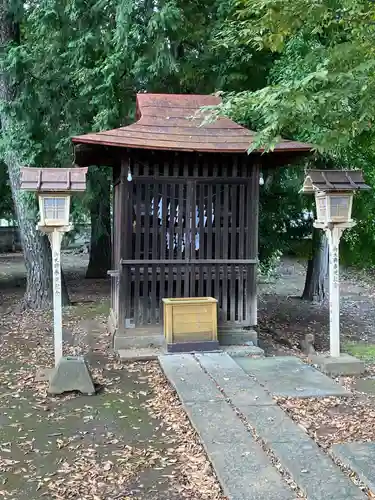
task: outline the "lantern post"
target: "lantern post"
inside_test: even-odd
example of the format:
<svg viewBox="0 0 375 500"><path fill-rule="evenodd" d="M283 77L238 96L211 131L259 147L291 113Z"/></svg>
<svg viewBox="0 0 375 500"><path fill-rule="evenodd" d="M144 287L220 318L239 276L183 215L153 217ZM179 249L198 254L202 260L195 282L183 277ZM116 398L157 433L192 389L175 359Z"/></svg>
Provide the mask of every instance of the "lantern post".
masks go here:
<svg viewBox="0 0 375 500"><path fill-rule="evenodd" d="M340 298L339 275L339 246L341 237L345 229L354 227L355 223L351 217L352 210L353 196L356 191L370 188L364 182L361 170L344 171L338 170L308 170L301 192L315 194L316 210L317 216L313 226L325 231L329 245L329 297L330 335L330 357L335 358L340 358Z"/></svg>
<svg viewBox="0 0 375 500"><path fill-rule="evenodd" d="M38 229L47 234L51 245L52 261L53 297L54 340L54 355L55 367L57 367L63 355L62 315L62 298L61 275L61 245L64 234L73 228L69 223L70 209L70 194L67 192L62 194L51 192L52 193L39 192L40 221L38 224Z"/></svg>
<svg viewBox="0 0 375 500"><path fill-rule="evenodd" d="M21 189L36 192L38 196L40 217L37 228L48 236L51 245L52 257L53 297L54 345L54 362L55 368L49 378L49 393L58 394L68 391L77 390L84 393L91 394L95 392L94 386L86 364L84 358L72 356L63 357L62 310L61 263L61 244L64 234L73 228L69 223L70 215L70 203L71 193L84 191L86 187L86 178L87 168L26 168L21 168Z"/></svg>

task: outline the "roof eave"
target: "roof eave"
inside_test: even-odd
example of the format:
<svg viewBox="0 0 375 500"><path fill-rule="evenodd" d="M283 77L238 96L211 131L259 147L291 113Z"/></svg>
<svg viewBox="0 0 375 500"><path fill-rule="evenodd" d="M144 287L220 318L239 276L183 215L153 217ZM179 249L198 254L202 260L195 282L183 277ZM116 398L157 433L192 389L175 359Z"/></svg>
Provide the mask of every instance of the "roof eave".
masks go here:
<svg viewBox="0 0 375 500"><path fill-rule="evenodd" d="M75 136L71 139L74 144L83 144L118 148L123 149L139 149L173 151L212 153L219 153L262 154L267 154L271 155L277 153L277 154L304 153L307 155L312 153L312 146L310 145L301 144L301 146L286 147L284 146L276 147L271 151L265 151L265 148L260 148L248 153L248 147L243 148L229 147L225 149L211 148L204 147L194 148L175 146L171 145L167 147L153 144L146 144L141 146L132 144L131 142L121 144L113 142L110 140L101 139L99 140L84 136Z"/></svg>

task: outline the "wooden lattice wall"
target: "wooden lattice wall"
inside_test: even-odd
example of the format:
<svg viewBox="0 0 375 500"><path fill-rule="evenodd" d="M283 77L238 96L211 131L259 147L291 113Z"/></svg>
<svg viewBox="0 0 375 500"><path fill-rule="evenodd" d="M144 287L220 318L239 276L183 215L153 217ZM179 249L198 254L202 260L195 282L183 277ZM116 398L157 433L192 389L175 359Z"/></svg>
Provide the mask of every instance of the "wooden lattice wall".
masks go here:
<svg viewBox="0 0 375 500"><path fill-rule="evenodd" d="M113 307L117 307L119 327L144 327L148 325L160 325L162 318L161 300L165 297L212 296L219 300L219 324L236 324L249 327L256 324L256 281L255 277L257 253L258 219L259 168L252 158L246 155L153 153L142 151L123 161L121 175L115 182L114 252L113 256L119 282L118 300L113 299Z"/></svg>

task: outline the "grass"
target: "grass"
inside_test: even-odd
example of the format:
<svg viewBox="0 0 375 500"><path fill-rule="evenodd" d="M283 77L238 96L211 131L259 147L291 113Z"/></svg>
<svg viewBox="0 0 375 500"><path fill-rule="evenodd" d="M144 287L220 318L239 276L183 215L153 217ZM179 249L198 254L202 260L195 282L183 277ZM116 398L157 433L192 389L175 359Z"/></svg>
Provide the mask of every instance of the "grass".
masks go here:
<svg viewBox="0 0 375 500"><path fill-rule="evenodd" d="M358 358L368 362L375 362L375 344L361 343L356 343L352 342L344 345L344 350L348 353Z"/></svg>
<svg viewBox="0 0 375 500"><path fill-rule="evenodd" d="M84 303L84 302L73 304L69 309L70 315L86 319L93 319L99 315L108 315L109 313L110 304L108 299L102 300L96 300L98 301Z"/></svg>

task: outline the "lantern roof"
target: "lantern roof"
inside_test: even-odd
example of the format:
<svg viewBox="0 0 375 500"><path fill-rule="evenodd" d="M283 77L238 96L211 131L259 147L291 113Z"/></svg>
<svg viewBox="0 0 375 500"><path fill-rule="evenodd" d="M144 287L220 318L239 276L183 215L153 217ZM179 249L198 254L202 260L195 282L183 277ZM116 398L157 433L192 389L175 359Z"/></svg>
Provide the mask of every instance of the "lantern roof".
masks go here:
<svg viewBox="0 0 375 500"><path fill-rule="evenodd" d="M366 190L371 188L365 182L361 170L319 170L315 169L313 170L307 170L303 186L301 191L305 193L312 193L317 191L322 192L338 192L347 191Z"/></svg>
<svg viewBox="0 0 375 500"><path fill-rule="evenodd" d="M85 191L86 187L86 178L87 168L41 168L23 167L21 170L21 189L29 191L48 192L66 192Z"/></svg>

